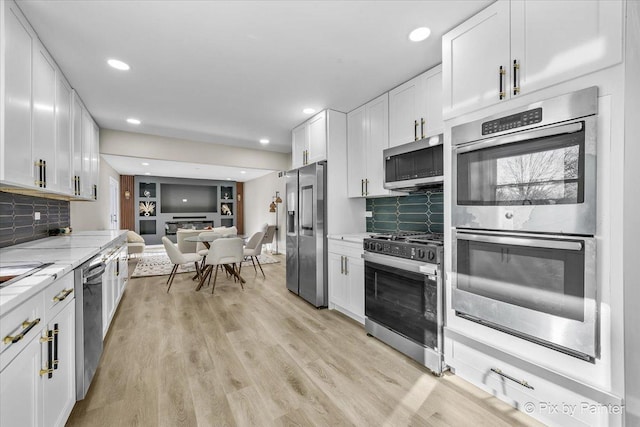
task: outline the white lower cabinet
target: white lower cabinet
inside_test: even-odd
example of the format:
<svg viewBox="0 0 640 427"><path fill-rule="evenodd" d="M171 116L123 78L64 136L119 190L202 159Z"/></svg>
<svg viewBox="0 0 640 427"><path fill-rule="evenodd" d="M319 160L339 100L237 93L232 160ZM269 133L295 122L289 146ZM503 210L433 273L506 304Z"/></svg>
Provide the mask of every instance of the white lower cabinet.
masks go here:
<svg viewBox="0 0 640 427"><path fill-rule="evenodd" d="M519 365L518 359L508 355L500 355L500 350L493 355L486 349L481 350L457 341L452 341L444 345L447 349L445 359L446 364L450 366L456 375L497 397L549 426L576 427L592 426L613 427L622 427L622 400L605 391L596 391L576 381L560 378L559 374L552 373L546 374L538 367L537 374ZM577 391L574 387L582 389L584 393Z"/></svg>
<svg viewBox="0 0 640 427"><path fill-rule="evenodd" d="M103 295L103 339L107 333L125 288L128 275L128 270L126 258L127 246L123 245L115 248L109 257L105 260L106 266L105 271L102 277Z"/></svg>
<svg viewBox="0 0 640 427"><path fill-rule="evenodd" d="M24 426L64 426L72 410L76 400L75 359L75 320L74 273L69 273L54 282L41 292L2 316L0 320L3 341L0 346L4 347L0 359L0 423L1 427ZM19 340L20 334L24 334L24 338Z"/></svg>
<svg viewBox="0 0 640 427"><path fill-rule="evenodd" d="M76 400L75 361L75 303L72 299L54 318L48 321L45 333L52 330L52 353L49 352L49 342L43 343L47 348L43 349L43 361L48 364L49 356L51 354L51 374L43 375L43 390L44 394L43 403L43 415L46 425L59 426L64 426L72 410Z"/></svg>
<svg viewBox="0 0 640 427"><path fill-rule="evenodd" d="M41 344L39 335L32 339L20 354L6 367L0 373L0 425L4 427L20 427L43 426L41 409L43 396L42 391L43 381L39 374L41 367Z"/></svg>
<svg viewBox="0 0 640 427"><path fill-rule="evenodd" d="M364 262L362 258L363 251L361 243L354 243L329 240L328 251L329 308L337 310L359 322L364 324Z"/></svg>

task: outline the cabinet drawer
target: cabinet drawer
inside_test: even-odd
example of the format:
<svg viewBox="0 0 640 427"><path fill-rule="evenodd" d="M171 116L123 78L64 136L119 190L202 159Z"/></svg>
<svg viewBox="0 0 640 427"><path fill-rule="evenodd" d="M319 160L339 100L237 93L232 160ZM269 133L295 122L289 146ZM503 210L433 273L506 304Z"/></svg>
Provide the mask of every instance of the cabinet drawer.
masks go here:
<svg viewBox="0 0 640 427"><path fill-rule="evenodd" d="M608 408L606 403L601 404L566 388L481 352L473 348L458 342L453 342L451 355L445 361L455 369L455 373L466 380L503 400L531 416L549 425L576 426L596 425L601 426L621 426L621 417L616 412L615 404Z"/></svg>
<svg viewBox="0 0 640 427"><path fill-rule="evenodd" d="M328 242L328 252L336 253L340 255L343 255L356 258L360 258L364 252L363 247L361 243L356 243L350 242L340 241L329 239Z"/></svg>
<svg viewBox="0 0 640 427"><path fill-rule="evenodd" d="M34 336L39 335L45 324L44 311L44 306L42 294L41 292L2 317L0 320L0 353L0 370L21 351Z"/></svg>
<svg viewBox="0 0 640 427"><path fill-rule="evenodd" d="M70 272L61 278L56 280L48 287L44 291L45 316L50 319L71 300L75 297L74 290L74 273Z"/></svg>

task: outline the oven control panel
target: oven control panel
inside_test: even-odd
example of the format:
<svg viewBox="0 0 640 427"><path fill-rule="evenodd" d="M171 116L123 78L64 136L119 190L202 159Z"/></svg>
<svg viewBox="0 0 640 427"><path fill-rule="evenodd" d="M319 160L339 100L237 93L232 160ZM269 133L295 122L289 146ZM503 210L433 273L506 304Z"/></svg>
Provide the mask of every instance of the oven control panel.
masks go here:
<svg viewBox="0 0 640 427"><path fill-rule="evenodd" d="M403 258L428 262L432 263L439 262L438 255L438 247L427 245L402 242L398 242L370 239L366 239L363 244L364 250L369 252L393 256Z"/></svg>
<svg viewBox="0 0 640 427"><path fill-rule="evenodd" d="M538 123L542 121L542 107L519 113L482 123L482 135L487 135L525 126Z"/></svg>

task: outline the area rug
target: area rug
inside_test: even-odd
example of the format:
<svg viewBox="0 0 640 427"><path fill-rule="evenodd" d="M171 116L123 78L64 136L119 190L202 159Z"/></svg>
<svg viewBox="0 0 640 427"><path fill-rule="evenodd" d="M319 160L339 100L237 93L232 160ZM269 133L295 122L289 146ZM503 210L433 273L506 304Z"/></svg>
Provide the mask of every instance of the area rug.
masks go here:
<svg viewBox="0 0 640 427"><path fill-rule="evenodd" d="M131 277L142 277L167 275L171 272L173 265L164 251L156 250L148 251L146 250L139 259ZM258 257L261 264L270 264L280 262L276 259L266 254L262 254ZM195 272L195 267L193 263L190 264L180 265L177 272L180 273L191 273ZM251 259L243 261L243 266L251 265Z"/></svg>

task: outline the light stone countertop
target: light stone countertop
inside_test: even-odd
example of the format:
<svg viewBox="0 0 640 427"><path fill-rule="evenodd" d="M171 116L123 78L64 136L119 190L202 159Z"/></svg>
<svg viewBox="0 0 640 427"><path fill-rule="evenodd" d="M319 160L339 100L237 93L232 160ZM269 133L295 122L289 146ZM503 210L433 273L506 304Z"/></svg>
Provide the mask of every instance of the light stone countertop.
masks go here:
<svg viewBox="0 0 640 427"><path fill-rule="evenodd" d="M104 231L73 233L69 235L55 236L28 242L0 249L0 263L38 262L54 264L31 275L0 289L0 316L4 315L31 297L43 290L57 279L67 274L105 249L118 243L126 241L126 230L108 230Z"/></svg>
<svg viewBox="0 0 640 427"><path fill-rule="evenodd" d="M362 244L364 239L370 237L377 233L368 232L370 233L341 234L335 235L328 235L327 238L332 240L343 241L353 243L357 243Z"/></svg>

